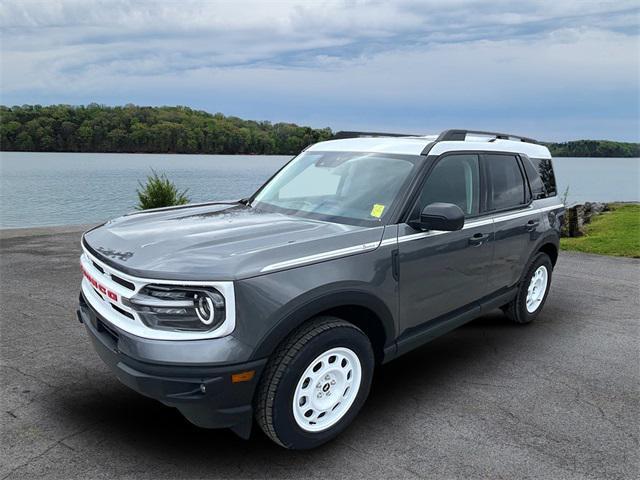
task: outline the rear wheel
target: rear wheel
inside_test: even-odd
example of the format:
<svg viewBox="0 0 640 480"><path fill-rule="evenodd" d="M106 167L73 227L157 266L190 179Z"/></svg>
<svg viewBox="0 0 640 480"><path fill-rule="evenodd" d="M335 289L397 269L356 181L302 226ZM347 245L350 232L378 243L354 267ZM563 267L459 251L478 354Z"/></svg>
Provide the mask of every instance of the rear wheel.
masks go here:
<svg viewBox="0 0 640 480"><path fill-rule="evenodd" d="M503 307L505 314L514 322L523 324L528 323L534 320L542 309L548 295L551 281L553 266L551 260L547 254L540 252L530 261L525 275L519 285L516 297L508 304Z"/></svg>
<svg viewBox="0 0 640 480"><path fill-rule="evenodd" d="M289 449L306 449L318 446L334 438L348 426L355 417L368 396L374 365L374 356L368 337L354 325L333 317L321 317L299 328L280 346L269 363L259 387L256 402L256 420L264 432L275 442Z"/></svg>

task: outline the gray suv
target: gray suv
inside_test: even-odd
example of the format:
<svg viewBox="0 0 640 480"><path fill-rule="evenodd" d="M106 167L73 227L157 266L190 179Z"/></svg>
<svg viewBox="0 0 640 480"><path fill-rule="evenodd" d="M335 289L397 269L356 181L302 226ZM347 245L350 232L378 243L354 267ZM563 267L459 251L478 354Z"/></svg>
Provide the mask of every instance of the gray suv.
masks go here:
<svg viewBox="0 0 640 480"><path fill-rule="evenodd" d="M375 368L493 309L502 308L508 318L521 324L533 321L543 308L558 255L559 233L565 209L557 197L549 149L530 139L500 133L450 130L436 136L411 136L341 132L336 139L312 145L282 168L251 197L238 201L205 203L133 213L108 222L83 234L82 281L78 315L99 355L126 386L175 408L196 425L209 428L229 428L246 439L250 434L254 418L266 435L285 448L308 449L335 438L355 417L368 396Z"/></svg>

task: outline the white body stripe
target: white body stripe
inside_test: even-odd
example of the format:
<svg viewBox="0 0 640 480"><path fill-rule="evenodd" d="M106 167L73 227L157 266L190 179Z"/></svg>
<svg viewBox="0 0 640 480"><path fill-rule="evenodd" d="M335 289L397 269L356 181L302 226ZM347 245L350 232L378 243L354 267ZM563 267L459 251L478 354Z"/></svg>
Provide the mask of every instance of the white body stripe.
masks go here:
<svg viewBox="0 0 640 480"><path fill-rule="evenodd" d="M563 205L554 205L554 206L538 208L534 209L530 207L524 210L509 214L499 214L491 217L468 222L463 226L463 230L477 227L493 223L515 219L537 213L541 213L563 207ZM449 233L448 231L434 231L421 232L416 234L411 234L399 237L398 242L403 242L410 241L431 236Z"/></svg>
<svg viewBox="0 0 640 480"><path fill-rule="evenodd" d="M448 231L439 231L433 230L386 239L379 242L373 242L325 252L318 254L301 257L268 265L262 268L261 272L268 272L280 269L295 267L320 261L334 259L357 253L363 253L375 250L381 246L386 246L395 244L443 234L452 233ZM533 214L549 211L565 207L561 203L556 205L537 208L528 207L524 210L512 213L497 214L497 215L468 222L463 226L463 230L526 216Z"/></svg>
<svg viewBox="0 0 640 480"><path fill-rule="evenodd" d="M380 246L384 246L396 244L398 243L398 238L396 237L392 237L394 238L389 238L381 241L379 245Z"/></svg>
<svg viewBox="0 0 640 480"><path fill-rule="evenodd" d="M379 247L380 242L372 242L368 243L340 249L321 253L298 258L272 264L261 269L261 272L266 272L301 265L307 263L311 263L349 255L351 254L374 250Z"/></svg>

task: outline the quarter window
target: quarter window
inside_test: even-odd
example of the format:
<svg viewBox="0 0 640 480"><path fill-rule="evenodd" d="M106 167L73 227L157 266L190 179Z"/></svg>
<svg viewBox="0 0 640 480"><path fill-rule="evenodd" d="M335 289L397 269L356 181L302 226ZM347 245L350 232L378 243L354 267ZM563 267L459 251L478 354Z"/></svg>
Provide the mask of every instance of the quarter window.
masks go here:
<svg viewBox="0 0 640 480"><path fill-rule="evenodd" d="M543 183L546 196L555 196L557 193L556 183L551 159L531 159L532 163L538 170L539 175Z"/></svg>
<svg viewBox="0 0 640 480"><path fill-rule="evenodd" d="M419 198L419 207L420 211L429 204L438 202L451 203L459 206L467 216L477 215L479 210L479 176L479 161L477 155L464 154L459 155L452 155L442 158L436 165L425 182Z"/></svg>
<svg viewBox="0 0 640 480"><path fill-rule="evenodd" d="M525 203L525 185L522 173L516 157L509 155L486 155L485 157L488 168L491 188L490 198L491 204L491 210L499 210L518 206Z"/></svg>

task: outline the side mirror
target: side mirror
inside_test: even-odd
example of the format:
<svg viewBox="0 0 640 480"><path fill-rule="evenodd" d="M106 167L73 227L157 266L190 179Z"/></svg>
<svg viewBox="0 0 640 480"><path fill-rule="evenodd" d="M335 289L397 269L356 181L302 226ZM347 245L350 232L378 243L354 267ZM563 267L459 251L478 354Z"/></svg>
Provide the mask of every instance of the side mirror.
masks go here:
<svg viewBox="0 0 640 480"><path fill-rule="evenodd" d="M462 229L464 225L464 213L460 207L454 204L446 203L433 203L426 206L420 214L420 218L418 222L414 222L414 226L424 230L456 231Z"/></svg>

